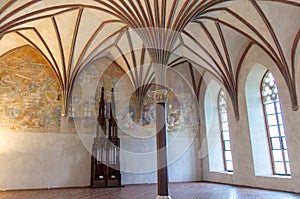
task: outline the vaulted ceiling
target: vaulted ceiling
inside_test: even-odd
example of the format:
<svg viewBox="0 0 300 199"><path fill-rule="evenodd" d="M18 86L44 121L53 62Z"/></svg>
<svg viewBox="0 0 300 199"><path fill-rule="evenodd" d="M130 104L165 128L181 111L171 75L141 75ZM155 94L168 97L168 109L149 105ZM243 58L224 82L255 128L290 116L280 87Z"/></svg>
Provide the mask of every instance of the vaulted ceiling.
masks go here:
<svg viewBox="0 0 300 199"><path fill-rule="evenodd" d="M70 0L66 1L56 0L0 0L0 56L13 49L25 45L30 45L42 53L51 65L57 76L66 100L70 94L74 81L82 69L97 59L105 56L117 63L128 73L133 85L137 88L143 85L150 83L154 76L152 62L160 63L179 70L186 68L187 74L191 77L187 79L198 97L201 84L201 76L207 72L211 74L222 83L230 95L233 104L237 104L237 82L243 61L252 46L258 46L273 60L282 74L290 90L293 106L297 109L295 69L299 55L300 21L300 0L136 0Z"/></svg>

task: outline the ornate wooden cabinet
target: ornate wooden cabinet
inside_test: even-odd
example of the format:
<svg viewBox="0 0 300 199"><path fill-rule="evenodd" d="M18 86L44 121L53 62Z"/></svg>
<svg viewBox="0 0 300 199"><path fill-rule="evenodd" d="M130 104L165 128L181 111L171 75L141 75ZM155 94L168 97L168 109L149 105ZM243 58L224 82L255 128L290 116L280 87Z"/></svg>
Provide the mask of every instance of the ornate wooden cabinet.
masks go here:
<svg viewBox="0 0 300 199"><path fill-rule="evenodd" d="M97 130L92 149L91 166L91 187L116 187L121 186L120 159L120 140L118 136L118 129L115 117L115 106L114 93L112 88L111 96L110 111L108 130L106 124L105 111L104 92L104 88L102 87L100 100L99 105L99 110L98 119Z"/></svg>

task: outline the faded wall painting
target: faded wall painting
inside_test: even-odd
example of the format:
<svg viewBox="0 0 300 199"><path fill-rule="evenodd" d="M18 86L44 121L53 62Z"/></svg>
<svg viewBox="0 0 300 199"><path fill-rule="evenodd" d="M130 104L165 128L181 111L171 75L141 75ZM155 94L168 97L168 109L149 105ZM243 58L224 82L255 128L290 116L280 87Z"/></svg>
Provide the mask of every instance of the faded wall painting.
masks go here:
<svg viewBox="0 0 300 199"><path fill-rule="evenodd" d="M40 132L46 131L49 132L56 132L60 125L61 107L61 90L55 75L49 63L44 59L42 55L30 46L27 45L13 50L5 54L0 57L0 129L5 131Z"/></svg>
<svg viewBox="0 0 300 199"><path fill-rule="evenodd" d="M95 134L96 130L101 87L105 88L106 117L109 118L109 107L111 92L111 88L114 88L117 124L120 129L126 131L138 131L142 128L152 130L155 128L155 107L151 95L152 91L154 87L150 89L144 98L142 103L141 110L137 110L137 97L135 97L135 91L127 74L122 70L120 66L106 58L101 58L84 68L76 79L72 92L71 99L68 105L68 131L81 134ZM167 110L167 127L169 132L181 131L183 129L198 129L197 100L183 76L179 75L176 71L169 69L168 74L167 87L169 91L168 95Z"/></svg>
<svg viewBox="0 0 300 199"><path fill-rule="evenodd" d="M131 95L133 89L129 79L125 72L116 64L105 58L101 58L83 69L76 80L72 92L72 99L69 105L69 123L73 123L75 130L81 133L95 134L96 123L98 115L98 111L101 87L105 87L105 101L106 117L109 118L109 106L111 94L111 89L114 88L115 100L115 104L117 112L118 125L123 124L123 120L128 119L127 115L128 109L128 99Z"/></svg>
<svg viewBox="0 0 300 199"><path fill-rule="evenodd" d="M197 104L197 100L187 82L184 77L178 74L175 70L169 69L167 72L167 81L166 88L168 91L166 106L167 114L166 116L167 128L169 132L178 131L184 129L197 129L199 124L198 125ZM139 124L145 127L155 127L155 105L152 96L153 89L155 89L155 84L153 83L144 98L141 109L141 118L134 117L137 110L136 102L134 101L138 98L134 95L136 94L132 95L130 103L129 111L135 124Z"/></svg>

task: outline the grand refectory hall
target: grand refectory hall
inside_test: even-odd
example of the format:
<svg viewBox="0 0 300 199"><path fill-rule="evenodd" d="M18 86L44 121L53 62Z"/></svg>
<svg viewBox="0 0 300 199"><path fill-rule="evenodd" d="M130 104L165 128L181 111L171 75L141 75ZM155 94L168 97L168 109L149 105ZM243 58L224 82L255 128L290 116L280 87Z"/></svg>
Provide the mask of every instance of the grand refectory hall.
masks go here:
<svg viewBox="0 0 300 199"><path fill-rule="evenodd" d="M113 199L189 199L212 198L245 199L250 198L292 199L300 198L300 109L300 0L67 0L1 0L0 5L0 198L7 199L65 198L84 199L98 198Z"/></svg>

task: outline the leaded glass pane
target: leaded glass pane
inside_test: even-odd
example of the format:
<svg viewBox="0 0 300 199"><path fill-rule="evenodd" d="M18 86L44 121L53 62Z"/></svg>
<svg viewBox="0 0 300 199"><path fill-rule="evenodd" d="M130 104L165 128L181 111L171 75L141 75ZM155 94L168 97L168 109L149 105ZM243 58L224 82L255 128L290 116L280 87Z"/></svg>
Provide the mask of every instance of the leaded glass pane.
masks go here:
<svg viewBox="0 0 300 199"><path fill-rule="evenodd" d="M270 137L274 137L279 136L278 126L269 126L269 131Z"/></svg>
<svg viewBox="0 0 300 199"><path fill-rule="evenodd" d="M285 170L284 163L282 162L276 162L274 163L275 169L275 173L278 174L285 174Z"/></svg>
<svg viewBox="0 0 300 199"><path fill-rule="evenodd" d="M225 122L228 121L227 114L227 112L224 112L220 114L221 118L221 121Z"/></svg>
<svg viewBox="0 0 300 199"><path fill-rule="evenodd" d="M278 125L276 115L269 115L267 116L268 124L269 125Z"/></svg>
<svg viewBox="0 0 300 199"><path fill-rule="evenodd" d="M281 149L280 138L271 138L272 149L274 150L279 149Z"/></svg>
<svg viewBox="0 0 300 199"><path fill-rule="evenodd" d="M225 159L228 160L232 160L232 156L231 151L225 151Z"/></svg>
<svg viewBox="0 0 300 199"><path fill-rule="evenodd" d="M223 134L223 140L230 140L230 138L229 131L224 131Z"/></svg>
<svg viewBox="0 0 300 199"><path fill-rule="evenodd" d="M266 104L265 107L267 113L270 114L274 114L275 112L275 108L273 103L269 104Z"/></svg>
<svg viewBox="0 0 300 199"><path fill-rule="evenodd" d="M233 171L233 162L231 161L226 161L226 166L228 171Z"/></svg>
<svg viewBox="0 0 300 199"><path fill-rule="evenodd" d="M222 130L225 131L229 131L228 122L223 122L222 125Z"/></svg>
<svg viewBox="0 0 300 199"><path fill-rule="evenodd" d="M230 151L231 149L230 141L224 141L224 150L226 151Z"/></svg>
<svg viewBox="0 0 300 199"><path fill-rule="evenodd" d="M276 161L283 161L283 157L282 152L281 150L273 150L273 160Z"/></svg>

